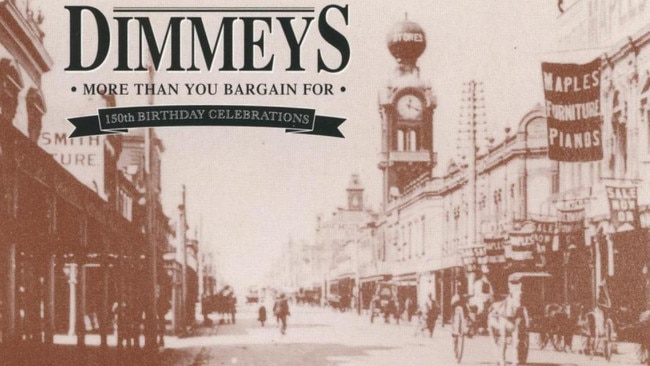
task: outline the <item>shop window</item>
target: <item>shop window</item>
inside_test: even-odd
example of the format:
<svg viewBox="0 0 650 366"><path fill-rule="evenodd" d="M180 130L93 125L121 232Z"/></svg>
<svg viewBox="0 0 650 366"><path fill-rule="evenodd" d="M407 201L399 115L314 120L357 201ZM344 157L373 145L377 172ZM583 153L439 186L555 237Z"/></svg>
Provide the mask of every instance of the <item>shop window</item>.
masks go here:
<svg viewBox="0 0 650 366"><path fill-rule="evenodd" d="M23 87L23 82L16 64L12 61L6 58L0 60L0 125L5 126L11 125L15 116L18 104L18 96Z"/></svg>

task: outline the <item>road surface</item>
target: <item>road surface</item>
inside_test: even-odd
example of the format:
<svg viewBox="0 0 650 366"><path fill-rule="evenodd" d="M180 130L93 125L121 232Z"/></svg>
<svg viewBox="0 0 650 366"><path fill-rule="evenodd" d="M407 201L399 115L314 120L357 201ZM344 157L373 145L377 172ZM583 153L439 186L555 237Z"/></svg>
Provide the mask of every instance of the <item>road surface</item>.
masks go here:
<svg viewBox="0 0 650 366"><path fill-rule="evenodd" d="M170 339L158 362L163 365L258 365L265 366L282 365L345 366L366 365L379 366L414 365L456 365L452 350L449 328L437 328L433 338L426 336L414 336L415 324L386 324L382 322L370 324L368 316L336 312L328 308L292 307L287 334L282 336L273 318L263 328L256 320L256 306L244 306L239 311L236 324L222 324L198 329L196 336L179 339ZM601 357L590 358L582 354L540 350L532 346L527 364L538 366L551 365L629 365L638 364L634 355L635 345L622 343L619 347L619 354L615 354L609 364ZM462 365L484 365L495 364L496 353L488 338L484 336L466 340L466 347ZM535 335L531 335L531 344L536 344Z"/></svg>

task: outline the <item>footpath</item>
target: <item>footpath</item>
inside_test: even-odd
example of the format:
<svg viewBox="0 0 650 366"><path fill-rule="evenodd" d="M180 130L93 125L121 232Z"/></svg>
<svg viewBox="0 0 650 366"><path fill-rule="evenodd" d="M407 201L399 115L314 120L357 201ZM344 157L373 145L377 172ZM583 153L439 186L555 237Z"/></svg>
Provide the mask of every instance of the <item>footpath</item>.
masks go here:
<svg viewBox="0 0 650 366"><path fill-rule="evenodd" d="M84 347L77 346L77 336L58 334L54 337L54 344L46 345L36 342L22 342L15 346L0 346L0 365L5 366L103 366L123 365L152 366L158 365L169 356L162 347L152 351L143 348L129 347L118 348L115 335L109 335L107 340L108 346L100 347L100 336L96 334L86 334ZM201 326L197 318L197 325L185 337L216 334L217 326L207 327ZM180 339L175 336L165 336L165 342L166 346L172 345ZM140 336L140 344L144 345L144 337Z"/></svg>

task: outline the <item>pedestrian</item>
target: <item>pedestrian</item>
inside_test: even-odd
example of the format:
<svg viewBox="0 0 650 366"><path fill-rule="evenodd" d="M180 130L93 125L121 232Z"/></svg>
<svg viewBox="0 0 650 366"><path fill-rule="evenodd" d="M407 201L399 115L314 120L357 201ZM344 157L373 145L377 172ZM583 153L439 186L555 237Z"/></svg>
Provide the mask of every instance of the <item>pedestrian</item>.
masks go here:
<svg viewBox="0 0 650 366"><path fill-rule="evenodd" d="M433 297L432 293L429 293L428 298L426 302L425 308L426 324L429 331L430 337L432 337L434 332L435 324L440 313L440 308L437 302Z"/></svg>
<svg viewBox="0 0 650 366"><path fill-rule="evenodd" d="M414 336L422 335L423 336L425 331L429 329L428 328L426 321L426 315L424 310L420 307L418 307L414 314L416 317L416 323Z"/></svg>
<svg viewBox="0 0 650 366"><path fill-rule="evenodd" d="M487 276L487 271L485 270L483 271L478 271L476 274L478 278L473 285L473 296L469 298L468 302L470 306L476 307L476 313L482 316L486 314L487 310L486 309L493 300L494 296L492 285Z"/></svg>
<svg viewBox="0 0 650 366"><path fill-rule="evenodd" d="M412 301L410 296L406 298L404 306L407 313L407 318L408 322L411 322L413 313L412 312Z"/></svg>
<svg viewBox="0 0 650 366"><path fill-rule="evenodd" d="M258 321L260 321L262 327L264 327L264 324L266 320L266 308L263 304L259 307L258 314Z"/></svg>
<svg viewBox="0 0 650 366"><path fill-rule="evenodd" d="M280 330L282 334L286 333L287 324L286 319L290 314L288 303L284 293L282 293L276 301L273 309L274 313L280 324Z"/></svg>
<svg viewBox="0 0 650 366"><path fill-rule="evenodd" d="M204 293L201 298L201 311L203 318L203 324L206 326L211 326L213 322L209 319L210 307L209 302L210 298L209 295L208 295Z"/></svg>
<svg viewBox="0 0 650 366"><path fill-rule="evenodd" d="M399 324L400 318L403 310L399 300L398 298L395 298L393 304L393 313L396 324Z"/></svg>
<svg viewBox="0 0 650 366"><path fill-rule="evenodd" d="M237 301L236 297L233 292L233 294L229 300L229 306L231 323L234 324L236 323L236 313Z"/></svg>

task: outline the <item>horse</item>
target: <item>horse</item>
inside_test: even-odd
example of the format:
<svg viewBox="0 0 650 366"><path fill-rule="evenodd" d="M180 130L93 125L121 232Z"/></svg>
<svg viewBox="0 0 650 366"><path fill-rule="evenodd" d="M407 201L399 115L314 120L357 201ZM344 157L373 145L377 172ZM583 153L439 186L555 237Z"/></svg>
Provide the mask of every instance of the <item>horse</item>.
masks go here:
<svg viewBox="0 0 650 366"><path fill-rule="evenodd" d="M219 315L222 323L235 323L235 299L233 295L229 294L223 294L219 293L219 294L214 295L214 306L215 310ZM228 318L226 321L226 316Z"/></svg>
<svg viewBox="0 0 650 366"><path fill-rule="evenodd" d="M222 290L215 294L207 296L203 299L203 305L204 320L207 319L207 314L214 312L218 313L220 317L220 323L222 324L226 323L226 316L228 316L227 322L235 324L236 302L236 298L231 287L227 286L222 289Z"/></svg>
<svg viewBox="0 0 650 366"><path fill-rule="evenodd" d="M519 344L528 340L522 337L527 336L526 328L529 322L528 315L525 308L521 306L521 287L517 288L511 288L510 293L504 300L495 302L490 305L487 316L487 325L489 336L493 340L496 347L497 357L498 363L505 366L506 351L507 345L507 337L510 336L512 340L512 345L514 352L515 365L525 362L527 355L522 353L523 349L527 350L527 344Z"/></svg>

